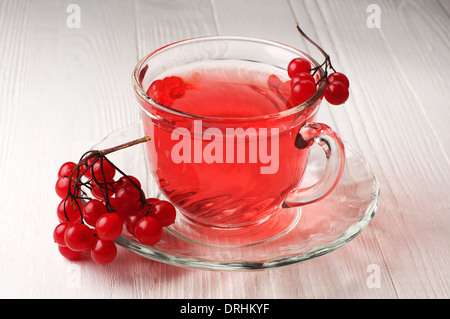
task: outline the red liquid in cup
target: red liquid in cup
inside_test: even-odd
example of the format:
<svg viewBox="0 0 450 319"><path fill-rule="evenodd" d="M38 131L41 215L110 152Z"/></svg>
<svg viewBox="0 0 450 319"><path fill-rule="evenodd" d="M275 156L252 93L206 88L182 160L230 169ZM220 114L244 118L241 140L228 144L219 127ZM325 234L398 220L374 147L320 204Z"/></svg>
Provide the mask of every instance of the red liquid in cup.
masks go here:
<svg viewBox="0 0 450 319"><path fill-rule="evenodd" d="M241 120L250 117L265 116L285 111L295 106L290 97L288 78L281 72L262 65L257 68L244 65L222 65L220 61L213 64L202 64L197 67L181 68L163 76L149 88L148 93L150 97L175 110L200 116L196 118L188 118L164 111L148 104L144 105L148 112L163 119L152 119L144 114L144 131L152 140L146 145L151 168L164 194L188 217L201 223L223 227L244 226L263 221L279 208L286 194L299 184L306 166L308 150L300 150L294 146L296 136L305 119L312 120L307 113L315 108L280 119L263 119L256 121ZM236 136L232 140L226 129L238 129L257 134L250 136ZM220 134L212 136L204 133L208 129ZM179 146L191 144L190 153L186 149ZM174 135L178 128L185 135ZM218 143L212 147L212 140ZM178 77L168 79L170 75Z"/></svg>

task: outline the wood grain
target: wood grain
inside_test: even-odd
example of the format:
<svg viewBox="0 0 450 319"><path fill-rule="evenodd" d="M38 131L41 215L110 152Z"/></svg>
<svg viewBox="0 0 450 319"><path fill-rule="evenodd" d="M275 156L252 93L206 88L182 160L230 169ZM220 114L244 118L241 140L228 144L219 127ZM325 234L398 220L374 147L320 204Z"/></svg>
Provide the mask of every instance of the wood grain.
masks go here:
<svg viewBox="0 0 450 319"><path fill-rule="evenodd" d="M364 24L359 13L365 7L363 2L353 3L344 14L330 1L320 9L329 25L329 38L322 41L330 42L327 47L335 47L341 57L342 67L349 76L357 79L352 86L352 92L364 92L365 99L355 100L350 107L345 107L347 119L358 123L346 126L352 130L341 128L340 123L346 123L340 117L337 121L341 135L346 136L348 131L356 135L357 144L371 161L380 179L382 195L378 216L386 214L386 218L375 218L373 225L397 295L402 298L411 295L422 297L435 297L448 292L448 279L429 270L438 265L444 269L447 258L438 253L440 245L448 246L446 231L437 225L439 220L448 222L448 195L439 190L448 187L448 161L441 144L447 138L439 139L438 121L429 122L429 117L436 113L448 119L448 93L442 84L446 72L420 66L426 61L415 62L418 57L413 55L423 51L416 41L411 41L417 30L408 27L417 23L417 17L410 14L420 8L423 15L428 11L417 2L379 2L382 9L382 28L378 31L361 27L361 32L350 32L349 27ZM435 29L442 27L440 21L445 19L445 15L434 13L433 17L421 18L422 24ZM428 35L427 39L435 39L432 45L441 46L441 37ZM423 85L426 78L437 78L436 84ZM364 123L362 135L354 133L359 123ZM423 96L426 90L437 92L432 96ZM392 229L394 224L397 231L385 233L385 229ZM425 99L430 99L424 110ZM440 278L431 280L427 276ZM426 234L440 234L435 237ZM436 285L427 285L428 281Z"/></svg>
<svg viewBox="0 0 450 319"><path fill-rule="evenodd" d="M447 80L450 69L447 63L450 41L448 26L450 8L447 1L439 0L376 1L381 9L381 29L367 28L367 7L372 1L290 0L237 1L231 0L162 1L76 0L81 10L81 24L79 29L68 28L66 7L74 1L5 0L0 2L0 173L0 206L3 236L0 252L0 296L4 298L379 298L449 298L450 226L448 190L450 186L450 136L447 125L450 120L449 99ZM320 53L300 37L294 27L296 22L331 55L334 67L348 75L351 83L351 97L344 107L332 107L324 102L318 118L332 127L370 162L381 185L380 206L376 216L365 231L349 244L327 256L291 267L262 272L217 272L190 270L150 261L121 248L114 264L103 267L94 264L87 259L77 263L66 261L57 252L51 234L56 223L55 210L59 201L53 191L57 170L63 162L77 159L80 155L110 132L135 122L141 117L130 84L131 72L139 59L163 45L186 38L209 35L244 35L275 40L300 48L320 60ZM371 265L379 266L380 288L370 288L367 283Z"/></svg>

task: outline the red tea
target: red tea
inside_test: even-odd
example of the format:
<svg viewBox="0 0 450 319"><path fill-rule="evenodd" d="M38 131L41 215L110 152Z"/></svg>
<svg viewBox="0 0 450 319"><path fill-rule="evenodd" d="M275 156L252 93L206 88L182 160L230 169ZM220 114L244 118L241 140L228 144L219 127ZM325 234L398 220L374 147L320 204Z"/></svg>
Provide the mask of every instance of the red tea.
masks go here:
<svg viewBox="0 0 450 319"><path fill-rule="evenodd" d="M242 61L238 63L219 60L184 66L162 75L150 85L146 94L168 108L156 108L150 105L145 106L151 117L144 117L144 131L152 140L147 145L151 168L164 194L188 217L201 223L228 227L248 225L263 221L279 208L287 193L299 184L306 166L307 150L300 150L294 146L296 136L301 125L309 116L304 112L293 112L281 118L274 115L295 107L289 93L288 77L285 71L267 65Z"/></svg>
<svg viewBox="0 0 450 319"><path fill-rule="evenodd" d="M189 65L178 69L176 73L172 72L167 76L153 82L146 93L163 105L169 106L173 109L183 112L201 116L224 118L244 118L268 115L278 113L293 107L294 103L290 96L288 78L278 74L278 76L270 72L271 68L260 70L243 65L239 66L219 61L202 62L196 66Z"/></svg>

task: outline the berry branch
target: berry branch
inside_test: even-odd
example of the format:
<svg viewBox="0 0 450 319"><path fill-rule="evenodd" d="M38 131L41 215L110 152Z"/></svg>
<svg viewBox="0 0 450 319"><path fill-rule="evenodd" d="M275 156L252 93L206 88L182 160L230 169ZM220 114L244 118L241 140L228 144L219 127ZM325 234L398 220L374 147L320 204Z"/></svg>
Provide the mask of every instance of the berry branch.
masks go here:
<svg viewBox="0 0 450 319"><path fill-rule="evenodd" d="M137 184L126 174L122 171L108 159L107 160L106 155L138 144L148 142L151 138L145 135L145 137L138 139L109 148L101 150L91 150L83 154L80 160L72 170L68 180L74 180L73 183L68 183L67 195L65 200L70 199L71 203L75 202L80 213L81 223L84 223L83 217L81 213L81 208L79 202L73 199L86 200L91 200L92 198L88 197L86 193L82 188L82 185L92 191L93 185L97 185L101 195L104 198L106 206L109 212L113 212L115 211L111 206L108 192L113 193L114 191L114 182L107 182L107 176L105 173L104 160L110 165L109 171L110 169L109 176L111 171L119 171L139 192L142 204L147 206L150 211L150 207L146 201L145 195ZM90 178L87 182L81 182L81 178L86 175L87 171ZM100 162L100 177L99 173L94 171L95 164ZM67 215L65 207L64 208L64 214L67 221L70 221ZM80 173L81 168L85 168L81 174ZM78 196L81 192L84 196ZM108 189L108 186L112 186L112 188ZM75 173L76 179L73 178Z"/></svg>
<svg viewBox="0 0 450 319"><path fill-rule="evenodd" d="M324 50L303 31L297 22L296 28L301 35L321 52L325 59L323 63L315 67L311 67L310 61L305 58L296 58L291 61L288 66L288 74L291 79L291 94L294 101L298 104L302 104L312 98L317 91L317 86L326 81L326 86L324 94L325 99L332 105L339 105L345 103L349 96L349 82L346 76L342 73L336 71L331 62L330 55ZM324 73L318 81L315 81L315 75L323 67ZM334 72L328 75L329 68Z"/></svg>
<svg viewBox="0 0 450 319"><path fill-rule="evenodd" d="M328 53L327 53L315 42L310 38L304 32L300 27L298 23L297 23L296 27L299 33L308 41L313 45L324 55L325 59L325 60L321 65L311 69L315 71L311 74L314 76L317 71L325 65L325 79L327 75L327 70L329 66L334 72L336 72L331 63L331 59Z"/></svg>
<svg viewBox="0 0 450 319"><path fill-rule="evenodd" d="M153 198L146 198L140 182L136 177L127 174L105 156L108 154L150 141L150 137L145 137L102 150L91 150L84 153L78 163L67 162L62 165L58 173L58 180L55 187L56 193L62 200L58 207L57 212L60 223L54 230L53 236L60 252L63 256L71 260L77 259L84 252L88 251L94 261L103 265L109 263L115 258L117 250L114 240L121 236L124 227L130 236L134 236L140 243L151 246L157 244L162 237L163 227L168 226L175 221L176 213L175 207L169 202ZM113 180L117 172L122 176L118 180Z"/></svg>

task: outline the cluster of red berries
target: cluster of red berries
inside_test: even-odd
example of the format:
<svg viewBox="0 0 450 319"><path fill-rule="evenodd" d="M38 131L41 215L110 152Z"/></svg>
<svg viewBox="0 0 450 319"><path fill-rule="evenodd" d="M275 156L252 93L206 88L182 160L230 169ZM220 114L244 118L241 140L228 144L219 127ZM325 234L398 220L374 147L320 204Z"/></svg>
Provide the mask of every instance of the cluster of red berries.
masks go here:
<svg viewBox="0 0 450 319"><path fill-rule="evenodd" d="M312 68L310 62L304 58L295 58L289 63L287 68L288 74L291 79L290 83L291 95L292 98L296 103L301 104L310 99L317 91L317 85L326 80L326 86L324 94L325 99L332 105L339 105L345 103L349 96L349 81L345 74L336 71L331 64L330 56L316 43L305 34L297 23L297 29L302 36L319 50L325 56L325 61L319 66ZM324 75L316 82L314 78L318 70L323 67L324 69ZM328 75L328 68L329 68L334 72Z"/></svg>
<svg viewBox="0 0 450 319"><path fill-rule="evenodd" d="M148 96L149 96L156 101L166 106L171 106L175 99L183 97L187 88L186 84L184 82L180 77L176 76L170 76L164 78L153 81L146 92Z"/></svg>
<svg viewBox="0 0 450 319"><path fill-rule="evenodd" d="M58 206L57 213L59 223L54 230L53 237L61 254L69 260L74 260L87 253L91 256L94 261L102 265L109 263L115 259L117 252L117 248L114 242L122 233L124 227L132 235L142 244L152 246L159 242L163 233L163 227L168 226L175 221L176 213L175 207L169 202L155 198L145 198L138 179L129 175L124 175L115 182L116 167L104 158L89 159L86 164L78 165L72 162L63 163L59 171L55 191L62 200ZM81 186L87 187L93 197L89 197L87 192L83 190ZM85 180L81 180L81 176L85 177Z"/></svg>
<svg viewBox="0 0 450 319"><path fill-rule="evenodd" d="M296 58L289 62L288 69L287 69L289 77L291 78L291 95L296 103L301 104L310 99L317 91L316 83L313 75L316 71L316 69L312 69L309 61L304 58ZM332 105L339 105L345 103L349 96L349 82L346 76L342 73L338 72L333 72L324 79L327 83L324 94L325 99Z"/></svg>

